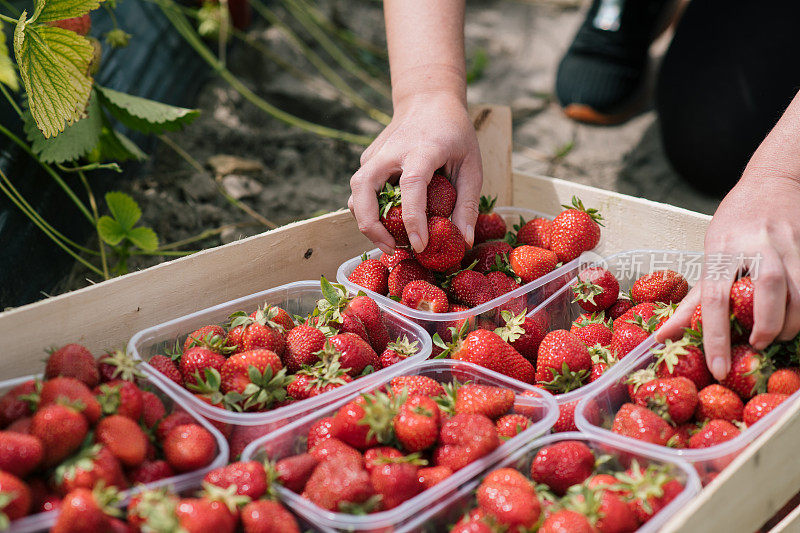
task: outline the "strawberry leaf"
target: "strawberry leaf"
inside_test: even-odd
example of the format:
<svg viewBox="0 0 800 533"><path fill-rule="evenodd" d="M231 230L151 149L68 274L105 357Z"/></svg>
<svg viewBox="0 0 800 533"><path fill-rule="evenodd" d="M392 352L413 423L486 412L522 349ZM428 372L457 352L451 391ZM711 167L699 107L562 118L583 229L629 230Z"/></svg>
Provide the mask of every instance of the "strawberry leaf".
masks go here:
<svg viewBox="0 0 800 533"><path fill-rule="evenodd" d="M145 251L152 251L158 248L158 237L150 227L133 227L141 219L141 210L135 200L125 193L117 192L108 192L105 197L111 216L104 216L99 219L97 227L100 237L111 246L115 246L126 240L135 246Z"/></svg>
<svg viewBox="0 0 800 533"><path fill-rule="evenodd" d="M15 70L9 54L9 50L6 42L6 38L2 21L0 21L0 83L4 84L15 91L18 89L18 82Z"/></svg>
<svg viewBox="0 0 800 533"><path fill-rule="evenodd" d="M161 134L165 131L174 131L179 129L184 125L191 123L199 114L198 110L177 107L116 91L105 87L97 86L97 91L100 96L102 105L110 111L112 115L129 128L145 133Z"/></svg>
<svg viewBox="0 0 800 533"><path fill-rule="evenodd" d="M97 9L100 5L100 0L35 0L36 18L36 22L49 22L82 16L92 10Z"/></svg>

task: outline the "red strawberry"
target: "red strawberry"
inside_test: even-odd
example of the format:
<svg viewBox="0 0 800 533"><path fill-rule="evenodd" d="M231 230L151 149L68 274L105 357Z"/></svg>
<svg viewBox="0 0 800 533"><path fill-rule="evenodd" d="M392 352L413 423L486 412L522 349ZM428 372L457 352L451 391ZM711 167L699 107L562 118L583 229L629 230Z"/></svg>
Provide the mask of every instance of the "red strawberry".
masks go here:
<svg viewBox="0 0 800 533"><path fill-rule="evenodd" d="M631 533L637 530L639 525L638 520L631 506L619 495L613 491L607 490L602 488L592 489L587 486L582 486L572 494L568 495L565 505L568 509L576 511L587 517L599 533Z"/></svg>
<svg viewBox="0 0 800 533"><path fill-rule="evenodd" d="M446 287L455 300L464 305L471 308L487 302L494 298L494 292L486 276L482 273L471 270L463 270L450 277Z"/></svg>
<svg viewBox="0 0 800 533"><path fill-rule="evenodd" d="M275 471L278 477L278 481L286 488L295 492L301 493L307 481L310 477L319 461L311 454L306 453L284 458L275 463Z"/></svg>
<svg viewBox="0 0 800 533"><path fill-rule="evenodd" d="M44 454L43 465L47 467L56 465L73 453L80 447L89 430L89 425L85 417L79 412L71 407L57 403L42 407L33 415L30 432L41 441L44 448Z"/></svg>
<svg viewBox="0 0 800 533"><path fill-rule="evenodd" d="M305 486L303 494L308 500L324 509L332 511L341 511L343 504L346 510L347 505L366 503L375 493L370 478L370 474L362 467L349 462L342 463L340 458L333 458L322 462L315 469Z"/></svg>
<svg viewBox="0 0 800 533"><path fill-rule="evenodd" d="M615 356L610 351L599 344L596 344L589 349L592 359L592 369L589 378L589 382L593 382L602 377L606 370L618 362Z"/></svg>
<svg viewBox="0 0 800 533"><path fill-rule="evenodd" d="M684 449L689 447L689 441L692 435L698 428L696 423L689 422L678 426L675 428L675 432L667 443L667 447L678 449Z"/></svg>
<svg viewBox="0 0 800 533"><path fill-rule="evenodd" d="M185 411L177 410L163 418L158 425L156 431L156 437L159 442L163 442L166 438L167 434L174 428L181 425L190 424L195 424L196 420L189 414Z"/></svg>
<svg viewBox="0 0 800 533"><path fill-rule="evenodd" d="M40 382L33 380L29 380L15 386L0 396L0 429L23 417L29 416L33 413L31 403L24 398L37 393L37 389L41 386Z"/></svg>
<svg viewBox="0 0 800 533"><path fill-rule="evenodd" d="M681 301L688 294L688 282L683 276L676 272L671 270L660 270L640 276L634 283L630 291L631 298L635 303L652 302L676 303Z"/></svg>
<svg viewBox="0 0 800 533"><path fill-rule="evenodd" d="M364 454L364 466L367 471L370 472L384 463L386 459L400 459L406 456L399 450L390 446L381 446L368 449ZM438 435L438 428L437 430L437 437Z"/></svg>
<svg viewBox="0 0 800 533"><path fill-rule="evenodd" d="M528 428L532 423L531 419L520 414L510 414L498 418L496 422L496 429L499 437L508 439L514 437Z"/></svg>
<svg viewBox="0 0 800 533"><path fill-rule="evenodd" d="M572 431L578 431L574 418L574 412L578 402L576 399L575 401L559 404L559 417L553 427L553 433Z"/></svg>
<svg viewBox="0 0 800 533"><path fill-rule="evenodd" d="M286 388L287 395L296 400L301 400L316 396L352 382L352 378L347 374L346 369L342 369L337 355L332 358L326 356L313 366L306 366L290 377L291 381Z"/></svg>
<svg viewBox="0 0 800 533"><path fill-rule="evenodd" d="M284 355L284 362L288 372L293 373L297 372L303 365L312 365L320 360L316 353L323 349L326 340L326 336L321 330L316 327L303 324L294 328L287 334L286 341L286 351Z"/></svg>
<svg viewBox="0 0 800 533"><path fill-rule="evenodd" d="M133 383L129 381L119 380L113 380L98 386L93 391L101 405L104 414L118 414L129 418L137 422L141 416L143 408L143 400L142 391Z"/></svg>
<svg viewBox="0 0 800 533"><path fill-rule="evenodd" d="M491 240L502 239L506 233L506 224L502 216L494 212L494 207L498 197L481 196L479 206L479 213L476 221L475 230L475 244L479 244Z"/></svg>
<svg viewBox="0 0 800 533"><path fill-rule="evenodd" d="M625 381L628 386L628 395L632 400L639 388L646 383L657 378L655 370L652 365L648 365L648 366L635 371L628 375Z"/></svg>
<svg viewBox="0 0 800 533"><path fill-rule="evenodd" d="M567 392L583 385L587 380L593 364L591 354L586 344L575 335L566 330L555 330L548 333L541 342L538 353L536 378L537 382L546 383L546 388L560 392Z"/></svg>
<svg viewBox="0 0 800 533"><path fill-rule="evenodd" d="M46 406L65 401L73 405L80 410L84 417L88 420L90 424L94 424L100 418L102 411L100 404L87 386L82 382L76 379L68 377L57 377L44 382L40 391L39 404L39 409Z"/></svg>
<svg viewBox="0 0 800 533"><path fill-rule="evenodd" d="M202 497L198 498L183 498L176 505L174 514L178 522L179 531L185 531L189 533L203 533L207 532L224 533L234 533L238 519L238 513L231 509L224 500Z"/></svg>
<svg viewBox="0 0 800 533"><path fill-rule="evenodd" d="M649 322L643 322L639 316L634 323L623 320L624 316L614 321L611 345L611 350L618 359L623 358L648 339L655 329L656 322L656 318L651 318Z"/></svg>
<svg viewBox="0 0 800 533"><path fill-rule="evenodd" d="M610 346L613 340L613 334L612 329L602 322L589 324L576 328L573 326L570 330L588 346L593 346L597 345L604 346Z"/></svg>
<svg viewBox="0 0 800 533"><path fill-rule="evenodd" d="M224 328L218 325L206 325L194 331L188 335L184 342L182 351L185 352L191 348L197 346L203 346L208 348L215 352L222 353L222 349L225 345L226 332Z"/></svg>
<svg viewBox="0 0 800 533"><path fill-rule="evenodd" d="M160 460L145 460L140 466L129 473L130 481L134 484L145 484L169 478L176 474L166 461Z"/></svg>
<svg viewBox="0 0 800 533"><path fill-rule="evenodd" d="M0 431L0 470L7 472L16 476L24 478L32 471L36 469L42 461L44 455L44 451L42 443L37 437L9 431Z"/></svg>
<svg viewBox="0 0 800 533"><path fill-rule="evenodd" d="M127 467L136 467L144 461L146 454L148 441L146 436L137 423L127 417L120 415L111 415L100 421L95 430L95 440L104 445Z"/></svg>
<svg viewBox="0 0 800 533"><path fill-rule="evenodd" d="M768 379L775 368L770 357L757 351L748 345L736 345L731 348L731 369L721 384L733 390L744 400L751 398L756 394L766 392Z"/></svg>
<svg viewBox="0 0 800 533"><path fill-rule="evenodd" d="M440 412L437 403L429 397L421 395L412 395L401 405L398 412L393 421L394 432L398 442L402 445L403 449L409 452L418 452L429 448L435 444L438 439L439 432Z"/></svg>
<svg viewBox="0 0 800 533"><path fill-rule="evenodd" d="M418 467L414 462L419 460L410 456L406 458L396 459L388 458L370 472L370 480L376 494L381 497L382 509L386 510L394 508L425 490L419 479Z"/></svg>
<svg viewBox="0 0 800 533"><path fill-rule="evenodd" d="M49 379L59 376L69 377L74 378L82 382L91 388L97 385L99 381L99 372L97 367L97 363L88 349L83 346L76 344L68 344L59 349L52 352L48 358L45 370L45 378Z"/></svg>
<svg viewBox="0 0 800 533"><path fill-rule="evenodd" d="M538 451L532 463L531 470L531 479L538 483L546 483L557 495L564 495L570 486L581 483L593 473L595 464L595 457L587 445L579 441L562 441L543 448Z"/></svg>
<svg viewBox="0 0 800 533"><path fill-rule="evenodd" d="M606 311L607 316L612 319L615 320L624 314L634 306L633 302L629 299L620 297L617 301L610 306Z"/></svg>
<svg viewBox="0 0 800 533"><path fill-rule="evenodd" d="M426 281L420 280L408 282L403 289L401 303L411 308L420 310L425 312L440 313L447 313L449 306L449 302L446 293L441 289Z"/></svg>
<svg viewBox="0 0 800 533"><path fill-rule="evenodd" d="M366 368L371 366L374 371L380 368L380 362L378 356L369 344L358 336L351 333L340 333L329 338L324 347L323 351L318 354L322 358L328 357L331 361L338 355L341 367L346 370L351 377L358 377Z"/></svg>
<svg viewBox="0 0 800 533"><path fill-rule="evenodd" d="M721 419L730 422L741 421L744 408L744 404L737 394L731 390L719 384L711 384L701 390L698 394L698 406L696 415L696 419L701 421L706 420Z"/></svg>
<svg viewBox="0 0 800 533"><path fill-rule="evenodd" d="M743 422L748 426L752 425L772 411L780 404L789 397L783 394L767 393L757 395L750 399L744 408L743 415Z"/></svg>
<svg viewBox="0 0 800 533"><path fill-rule="evenodd" d="M397 248L393 254L388 254L382 253L379 260L391 271L396 266L402 261L408 259L413 259L413 253L407 249Z"/></svg>
<svg viewBox="0 0 800 533"><path fill-rule="evenodd" d="M419 480L425 490L434 486L451 476L453 472L448 467L442 466L435 466L431 467L424 467L418 469Z"/></svg>
<svg viewBox="0 0 800 533"><path fill-rule="evenodd" d="M377 353L381 353L390 341L390 337L384 321L383 315L377 303L370 297L363 295L358 295L353 298L345 305L343 313L354 315L360 319L363 324L368 335L368 341L373 348Z"/></svg>
<svg viewBox="0 0 800 533"><path fill-rule="evenodd" d="M665 420L648 409L639 405L626 403L621 406L614 419L612 427L613 432L621 435L655 444L666 445L675 431Z"/></svg>
<svg viewBox="0 0 800 533"><path fill-rule="evenodd" d="M417 261L424 267L437 272L446 272L460 265L466 251L466 244L458 228L448 219L432 215L428 220L429 239L426 247L423 251L415 254Z"/></svg>
<svg viewBox="0 0 800 533"><path fill-rule="evenodd" d="M667 421L676 425L681 424L691 419L694 414L698 404L698 390L692 381L684 377L675 377L673 378L659 378L651 381L640 387L634 398L635 403L652 410Z"/></svg>
<svg viewBox="0 0 800 533"><path fill-rule="evenodd" d="M432 397L443 395L445 391L441 384L437 381L427 376L419 375L407 375L405 376L398 376L392 379L389 385L395 395L399 395L403 393L410 397L413 395L422 395Z"/></svg>
<svg viewBox="0 0 800 533"><path fill-rule="evenodd" d="M614 320L614 326L621 325L624 323L636 323L641 322L645 324L652 324L655 328L656 321L652 319L654 318L656 313L656 304L652 302L643 302L632 307L618 318Z"/></svg>
<svg viewBox="0 0 800 533"><path fill-rule="evenodd" d="M205 467L213 461L217 451L217 445L214 436L206 429L196 424L186 424L174 428L167 434L163 444L165 458L171 467L178 472L183 472L195 470Z"/></svg>
<svg viewBox="0 0 800 533"><path fill-rule="evenodd" d="M160 354L158 355L154 355L148 362L149 365L172 381L179 385L183 385L183 379L180 370L173 360L169 357Z"/></svg>
<svg viewBox="0 0 800 533"><path fill-rule="evenodd" d="M534 378L535 370L532 364L494 332L483 329L479 329L469 333L463 341L458 341L451 349L450 358L470 362L527 383L531 383Z"/></svg>
<svg viewBox="0 0 800 533"><path fill-rule="evenodd" d="M64 499L55 523L50 531L54 533L81 533L89 531L96 532L111 532L110 516L118 511L111 506L117 500L115 492L101 489L91 490L84 488L78 488L67 495Z"/></svg>
<svg viewBox="0 0 800 533"><path fill-rule="evenodd" d="M139 361L135 361L126 352L119 350L105 354L99 358L97 364L101 382L106 382L114 380L133 381L144 376L138 368Z"/></svg>
<svg viewBox="0 0 800 533"><path fill-rule="evenodd" d="M244 533L300 533L300 529L294 515L290 512L278 501L265 500L251 501L243 507L241 511L241 519Z"/></svg>
<svg viewBox="0 0 800 533"><path fill-rule="evenodd" d="M335 460L340 463L346 463L352 466L356 466L360 468L364 468L364 460L360 452L337 438L332 437L322 441L310 450L310 454L319 462L325 462Z"/></svg>
<svg viewBox="0 0 800 533"><path fill-rule="evenodd" d="M710 447L732 439L739 435L740 431L731 423L724 420L711 420L689 439L689 448L693 449Z"/></svg>
<svg viewBox="0 0 800 533"><path fill-rule="evenodd" d="M700 348L685 339L675 342L667 340L664 349L652 351L658 357L656 363L656 372L658 377L682 376L692 380L698 390L705 388L713 380L705 361L705 356Z"/></svg>
<svg viewBox="0 0 800 533"><path fill-rule="evenodd" d="M362 450L378 445L379 443L375 436L375 431L370 424L365 423L367 415L365 408L366 401L364 397L360 397L339 408L334 416L331 429L332 434L347 444L357 449Z"/></svg>
<svg viewBox="0 0 800 533"><path fill-rule="evenodd" d="M505 414L512 409L515 399L515 393L509 389L494 386L471 383L467 383L456 388L453 408L456 414L481 414L492 419L496 419Z"/></svg>
<svg viewBox="0 0 800 533"><path fill-rule="evenodd" d="M507 482L500 476L493 475L501 471L495 471L484 479L476 492L476 498L480 509L500 524L512 528L533 528L537 523L541 512L539 500L533 487L523 476L513 469L500 469L505 471L514 472L519 477L512 477L513 481Z"/></svg>
<svg viewBox="0 0 800 533"><path fill-rule="evenodd" d="M429 183L427 189L427 212L428 216L436 216L449 218L453 211L456 201L456 189L448 179L440 174L434 174Z"/></svg>
<svg viewBox="0 0 800 533"><path fill-rule="evenodd" d="M397 264L390 273L388 280L388 285L389 295L398 298L402 296L405 286L412 281L421 280L433 283L434 278L431 272L424 267L415 259L406 259Z"/></svg>
<svg viewBox="0 0 800 533"><path fill-rule="evenodd" d="M537 217L521 225L517 230L516 239L517 244L522 245L529 245L544 248L550 248L550 229L552 222L548 219ZM521 218L520 222L523 222Z"/></svg>
<svg viewBox="0 0 800 533"><path fill-rule="evenodd" d="M740 325L746 330L752 330L754 322L753 314L754 294L754 287L750 276L745 276L735 281L731 287L730 296L730 309L733 316Z"/></svg>
<svg viewBox="0 0 800 533"><path fill-rule="evenodd" d="M275 352L267 349L255 349L235 354L228 358L220 369L222 391L226 393L235 393L242 396L242 406L245 410L256 409L265 409L271 407L274 402L283 400L286 395L286 386L290 382L278 356Z"/></svg>
<svg viewBox="0 0 800 533"><path fill-rule="evenodd" d="M228 348L233 348L233 353L240 353L262 348L275 352L279 358L284 355L285 347L285 328L268 317L266 309L259 309L252 316L240 311L231 315L231 322L226 343Z"/></svg>
<svg viewBox="0 0 800 533"><path fill-rule="evenodd" d="M528 245L524 245L514 249L509 255L509 262L515 274L521 278L522 282L526 284L535 280L553 271L557 266L558 260L556 254L549 250Z"/></svg>
<svg viewBox="0 0 800 533"><path fill-rule="evenodd" d="M203 378L206 369L213 369L219 371L222 367L226 360L225 357L205 347L198 347L191 348L182 354L180 361L180 370L184 386L194 385L198 384L198 377Z"/></svg>
<svg viewBox="0 0 800 533"><path fill-rule="evenodd" d="M578 276L578 282L571 287L575 298L572 302L576 302L585 310L592 313L604 310L611 306L617 301L619 293L619 284L617 280L611 272L601 267L591 267L581 270Z"/></svg>
<svg viewBox="0 0 800 533"><path fill-rule="evenodd" d="M683 489L682 484L667 473L666 468L653 465L643 468L634 460L630 468L624 473L616 474L622 485L629 487L623 492L640 523L645 523L677 497Z"/></svg>
<svg viewBox="0 0 800 533"><path fill-rule="evenodd" d="M205 475L203 482L222 488L227 488L231 485L235 486L236 494L249 497L254 500L261 498L267 491L269 487L269 483L265 469L263 464L255 461L238 461L210 471Z"/></svg>
<svg viewBox="0 0 800 533"><path fill-rule="evenodd" d="M596 533L596 530L587 517L580 513L567 509L562 509L548 515L537 533Z"/></svg>
<svg viewBox="0 0 800 533"><path fill-rule="evenodd" d="M310 451L318 444L325 440L330 439L333 435L332 431L333 417L325 417L314 423L309 429L307 440L307 450Z"/></svg>
<svg viewBox="0 0 800 533"><path fill-rule="evenodd" d="M550 242L550 248L558 256L558 261L565 263L577 258L582 253L593 249L598 243L600 239L600 224L603 219L596 209L586 209L578 198L573 197L572 206L563 205L566 209L556 216L549 228Z"/></svg>
<svg viewBox="0 0 800 533"><path fill-rule="evenodd" d="M433 453L434 464L438 466L446 466L455 472L472 462L491 453L501 444L495 429L494 424L489 418L479 414L457 414L443 423L440 432L440 445Z"/></svg>
<svg viewBox="0 0 800 533"><path fill-rule="evenodd" d="M476 264L473 268L476 272L487 273L496 265L497 257L507 256L514 248L506 241L491 241L478 244L466 252L462 265L467 265Z"/></svg>
<svg viewBox="0 0 800 533"><path fill-rule="evenodd" d="M32 506L32 495L29 487L22 480L8 472L0 471L0 525L9 526L8 522L12 522L27 515L30 511Z"/></svg>
<svg viewBox="0 0 800 533"><path fill-rule="evenodd" d="M395 246L400 247L409 247L409 241L402 215L402 210L401 189L387 182L384 187L378 194L378 202L380 221L395 240Z"/></svg>
<svg viewBox="0 0 800 533"><path fill-rule="evenodd" d="M166 414L166 409L163 402L161 400L156 394L148 391L142 391L141 393L143 402L141 420L146 428L152 428L156 427L158 423Z"/></svg>
<svg viewBox="0 0 800 533"><path fill-rule="evenodd" d="M701 306L702 305L698 304L695 309L690 319L690 329L698 332L702 332L702 313Z"/></svg>
<svg viewBox="0 0 800 533"><path fill-rule="evenodd" d="M384 295L388 293L388 282L389 270L379 259L368 259L366 253L362 257L362 261L352 272L347 278L351 282L379 294Z"/></svg>
<svg viewBox="0 0 800 533"><path fill-rule="evenodd" d="M52 483L60 495L64 495L78 488L85 488L90 490L101 482L107 487L113 486L120 489L127 488L127 482L121 464L117 458L107 447L97 444L83 449L77 454L69 458L55 469Z"/></svg>
<svg viewBox="0 0 800 533"><path fill-rule="evenodd" d="M380 365L382 369L402 361L416 354L418 350L418 341L409 341L407 336L404 336L388 344L380 357Z"/></svg>
<svg viewBox="0 0 800 533"><path fill-rule="evenodd" d="M785 368L777 370L769 377L767 387L767 392L790 395L800 389L800 369L794 368Z"/></svg>
<svg viewBox="0 0 800 533"><path fill-rule="evenodd" d="M509 311L503 310L501 315L506 325L494 330L503 340L507 342L524 357L531 362L535 364L539 347L547 332L547 327L543 320L538 317L530 317L526 316L524 311L515 316Z"/></svg>

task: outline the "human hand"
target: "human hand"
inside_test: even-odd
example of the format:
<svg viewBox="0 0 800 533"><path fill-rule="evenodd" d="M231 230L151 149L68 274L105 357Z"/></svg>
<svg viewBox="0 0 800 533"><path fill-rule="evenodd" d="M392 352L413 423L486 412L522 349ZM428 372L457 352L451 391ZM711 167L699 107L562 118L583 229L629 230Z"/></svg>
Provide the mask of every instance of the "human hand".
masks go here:
<svg viewBox="0 0 800 533"><path fill-rule="evenodd" d="M393 120L361 156L361 167L350 179L352 193L347 204L357 221L359 229L385 253L392 253L395 245L394 239L379 221L377 194L386 182L399 176L404 222L412 248L419 252L427 246L428 236L426 211L427 203L427 186L436 170L441 168L454 184L457 192L457 199L452 219L468 243L472 245L482 183L481 159L476 135L462 98L446 92L428 92L415 95L396 103Z"/></svg>
<svg viewBox="0 0 800 533"><path fill-rule="evenodd" d="M705 261L703 278L686 297L675 314L657 333L658 341L681 337L698 302L702 308L703 344L709 369L719 381L730 371L730 322L729 299L730 289L740 266L748 268L754 284L754 326L748 341L755 349L765 349L773 340L790 340L800 331L800 182L771 167L753 165L752 161L742 178L720 204L707 230L705 241ZM737 262L740 257L745 259L743 266Z"/></svg>

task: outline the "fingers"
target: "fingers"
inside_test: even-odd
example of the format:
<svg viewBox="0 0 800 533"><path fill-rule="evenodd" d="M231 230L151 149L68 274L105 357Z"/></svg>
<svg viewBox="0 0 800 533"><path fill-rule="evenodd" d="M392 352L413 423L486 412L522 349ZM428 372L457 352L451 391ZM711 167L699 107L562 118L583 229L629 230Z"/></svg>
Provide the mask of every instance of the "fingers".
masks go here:
<svg viewBox="0 0 800 533"><path fill-rule="evenodd" d="M701 297L703 332L703 343L708 366L715 378L719 380L723 380L730 370L730 327L729 300L730 290L735 273L732 265L726 265L720 262L708 264L708 256L705 268L704 278L701 283Z"/></svg>
<svg viewBox="0 0 800 533"><path fill-rule="evenodd" d="M452 218L453 223L458 227L468 245L472 246L474 239L474 229L479 211L478 207L482 185L482 169L480 152L476 149L466 157L459 169L455 185L457 193L457 199Z"/></svg>
<svg viewBox="0 0 800 533"><path fill-rule="evenodd" d="M428 241L427 217L426 213L427 207L427 187L435 170L444 165L445 161L441 158L421 153L414 153L406 156L403 165L402 173L399 182L401 190L403 221L409 237L409 242L415 251L420 252L424 250Z"/></svg>
<svg viewBox="0 0 800 533"><path fill-rule="evenodd" d="M660 328L656 331L656 340L663 343L666 339L676 340L683 336L685 328L689 326L692 315L698 303L700 303L701 293L701 284L696 284L681 302L680 305L671 318Z"/></svg>
<svg viewBox="0 0 800 533"><path fill-rule="evenodd" d="M760 350L766 348L777 336L783 329L786 310L787 290L786 276L781 258L774 249L768 248L761 251L761 259L758 265L757 275L753 277L754 291L754 324L750 339L750 343L755 349Z"/></svg>
<svg viewBox="0 0 800 533"><path fill-rule="evenodd" d="M784 269L786 276L788 295L788 300L783 328L778 336L779 339L784 341L793 339L800 331L800 258L793 248L789 256L783 258Z"/></svg>
<svg viewBox="0 0 800 533"><path fill-rule="evenodd" d="M357 221L359 230L366 236L380 249L385 253L393 253L395 243L393 238L379 220L377 193L392 174L397 172L397 164L392 158L376 156L372 158L353 175L350 181L352 194L348 204Z"/></svg>

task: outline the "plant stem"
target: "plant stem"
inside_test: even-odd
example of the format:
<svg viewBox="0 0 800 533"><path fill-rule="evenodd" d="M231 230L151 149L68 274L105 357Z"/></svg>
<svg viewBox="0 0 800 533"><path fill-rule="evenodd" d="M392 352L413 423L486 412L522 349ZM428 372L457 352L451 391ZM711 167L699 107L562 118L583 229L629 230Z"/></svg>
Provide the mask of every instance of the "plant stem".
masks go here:
<svg viewBox="0 0 800 533"><path fill-rule="evenodd" d="M388 99L392 97L389 89L386 84L374 78L358 65L343 51L316 25L312 21L306 11L293 0L283 0L284 4L298 21L317 41L326 51L340 66L377 92ZM261 0L252 0L253 5L260 4Z"/></svg>
<svg viewBox="0 0 800 533"><path fill-rule="evenodd" d="M391 117L381 111L374 108L328 65L326 61L317 54L303 42L297 34L272 11L266 5L253 3L253 7L270 23L280 28L289 40L300 52L320 73L329 83L356 106L368 113L370 117L385 125L391 121Z"/></svg>
<svg viewBox="0 0 800 533"><path fill-rule="evenodd" d="M89 221L93 223L93 217L87 208L74 192L50 166L43 162L36 156L28 145L1 124L0 125L0 132L7 137L13 142L19 146L31 157L40 164L45 171L54 179Z"/></svg>
<svg viewBox="0 0 800 533"><path fill-rule="evenodd" d="M57 245L79 262L94 272L99 275L103 274L99 269L87 261L72 250L63 243L52 233L48 229L44 224L41 224L39 220L25 209L23 205L16 200L4 183L0 182L0 190L8 196L17 207L33 221L35 225ZM5 174L0 168L0 178L7 183L11 183Z"/></svg>
<svg viewBox="0 0 800 533"><path fill-rule="evenodd" d="M194 254L198 252L198 250L188 251L155 251L149 252L137 250L133 251L130 251L129 255L134 256L134 255L143 256L176 256L180 257Z"/></svg>
<svg viewBox="0 0 800 533"><path fill-rule="evenodd" d="M15 100L12 96L8 91L4 84L0 84L0 91L18 115L18 116L22 117L22 111Z"/></svg>
<svg viewBox="0 0 800 533"><path fill-rule="evenodd" d="M101 262L104 279L109 279L109 273L104 243L100 235L98 228L99 215L94 194L84 172L82 170L78 170L77 172L80 179L83 184L86 191L95 221L95 228L97 232Z"/></svg>
<svg viewBox="0 0 800 533"><path fill-rule="evenodd" d="M212 52L208 49L180 11L175 8L173 0L152 0L157 3L168 19L182 36L209 65L213 68L216 73L249 102L275 118L285 123L305 130L317 135L365 146L371 143L372 137L354 134L310 122L290 114L274 106L254 93L225 67L221 65Z"/></svg>
<svg viewBox="0 0 800 533"><path fill-rule="evenodd" d="M58 163L57 166L62 172L73 173L82 171L103 170L112 170L118 173L122 173L122 170L118 163L114 162L110 163L100 163L96 162L81 166L70 167L66 167Z"/></svg>
<svg viewBox="0 0 800 533"><path fill-rule="evenodd" d="M8 22L8 23L16 25L18 21L18 20L3 14L0 14L0 20Z"/></svg>
<svg viewBox="0 0 800 533"><path fill-rule="evenodd" d="M223 232L227 229L231 229L250 225L254 225L249 222L241 223L231 224L212 229L206 230L197 235L159 247L158 251L162 251L174 248L178 248L195 242L200 241Z"/></svg>

